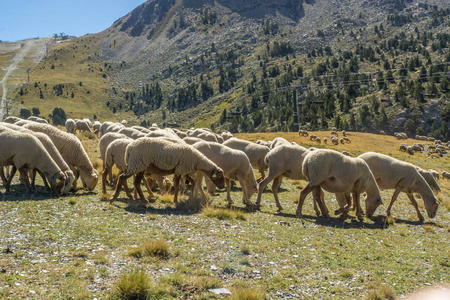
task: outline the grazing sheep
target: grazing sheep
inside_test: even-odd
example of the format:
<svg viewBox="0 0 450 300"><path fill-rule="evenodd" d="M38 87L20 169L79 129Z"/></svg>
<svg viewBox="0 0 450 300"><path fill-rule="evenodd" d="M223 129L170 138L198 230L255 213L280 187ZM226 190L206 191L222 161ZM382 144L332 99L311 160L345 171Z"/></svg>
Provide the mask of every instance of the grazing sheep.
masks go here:
<svg viewBox="0 0 450 300"><path fill-rule="evenodd" d="M412 146L408 146L406 150L408 153L408 154L413 155L414 154L414 150Z"/></svg>
<svg viewBox="0 0 450 300"><path fill-rule="evenodd" d="M269 148L272 149L276 147L284 144L288 145L291 144L290 142L285 139L281 137L278 137L274 139L270 144Z"/></svg>
<svg viewBox="0 0 450 300"><path fill-rule="evenodd" d="M8 123L13 124L24 119L21 118L12 116L9 116L7 117L2 121Z"/></svg>
<svg viewBox="0 0 450 300"><path fill-rule="evenodd" d="M347 143L351 143L351 141L347 136L346 138L345 136L341 139Z"/></svg>
<svg viewBox="0 0 450 300"><path fill-rule="evenodd" d="M362 210L359 201L360 195L365 191L367 194L365 202L366 216L371 217L378 206L382 203L379 190L373 175L365 161L359 158L354 158L346 156L334 150L322 149L318 149L311 151L305 156L302 167L302 171L304 175L309 181L308 185L300 192L300 197L297 210L297 216L301 216L303 203L307 195L318 187L320 187L332 193L354 193L353 198L356 209L356 215L360 221L363 219ZM345 215L351 207L347 204L343 211Z"/></svg>
<svg viewBox="0 0 450 300"><path fill-rule="evenodd" d="M346 135L346 131L344 130L342 130L342 134L344 138Z"/></svg>
<svg viewBox="0 0 450 300"><path fill-rule="evenodd" d="M120 123L125 126L129 123L125 120L122 120Z"/></svg>
<svg viewBox="0 0 450 300"><path fill-rule="evenodd" d="M399 147L399 151L405 151L406 153L408 146L409 148L409 145L404 143L401 143Z"/></svg>
<svg viewBox="0 0 450 300"><path fill-rule="evenodd" d="M172 139L181 140L181 138L175 133L171 131L164 129L156 129L146 134L146 137L163 137Z"/></svg>
<svg viewBox="0 0 450 300"><path fill-rule="evenodd" d="M62 192L63 194L68 193L75 179L75 176L73 172L69 167L60 154L58 150L54 145L51 139L45 134L40 132L36 132L14 124L4 123L0 123L0 126L6 127L12 130L18 131L30 134L38 138L45 148L51 157L66 176L65 186ZM31 187L34 188L34 184L35 174L36 170L33 170ZM41 172L40 174L47 189L48 185L44 175L43 177Z"/></svg>
<svg viewBox="0 0 450 300"><path fill-rule="evenodd" d="M331 130L331 135L334 136L338 137L338 135L337 131L333 130L332 132Z"/></svg>
<svg viewBox="0 0 450 300"><path fill-rule="evenodd" d="M384 130L380 130L380 135L385 135L385 131Z"/></svg>
<svg viewBox="0 0 450 300"><path fill-rule="evenodd" d="M234 149L243 151L247 155L249 159L251 164L259 170L261 177L256 181L260 182L265 176L265 170L267 166L264 161L265 155L271 150L267 147L248 141L235 138L231 138L222 144Z"/></svg>
<svg viewBox="0 0 450 300"><path fill-rule="evenodd" d="M201 142L205 140L199 138L193 137L189 137L189 136L185 138L182 139L187 143L187 144L192 145L198 142Z"/></svg>
<svg viewBox="0 0 450 300"><path fill-rule="evenodd" d="M428 172L433 175L434 178L439 179L439 173L436 171L432 169L429 169Z"/></svg>
<svg viewBox="0 0 450 300"><path fill-rule="evenodd" d="M421 152L419 151L424 151L424 146L421 144L416 143L412 145L412 147L414 151L417 151Z"/></svg>
<svg viewBox="0 0 450 300"><path fill-rule="evenodd" d="M419 167L416 166L416 168L421 176L423 177L433 191L440 192L441 190L435 178L431 172L429 171L424 170Z"/></svg>
<svg viewBox="0 0 450 300"><path fill-rule="evenodd" d="M337 137L333 136L332 135L331 140L333 145L338 145L339 143L339 139Z"/></svg>
<svg viewBox="0 0 450 300"><path fill-rule="evenodd" d="M116 133L125 135L128 137L132 139L136 139L141 137L145 137L146 135L146 134L136 129L126 127L121 129Z"/></svg>
<svg viewBox="0 0 450 300"><path fill-rule="evenodd" d="M300 130L298 131L299 135L300 136L304 136L305 137L309 136L309 134L307 130Z"/></svg>
<svg viewBox="0 0 450 300"><path fill-rule="evenodd" d="M450 173L445 171L442 171L441 176L442 174L442 178L449 179L450 179Z"/></svg>
<svg viewBox="0 0 450 300"><path fill-rule="evenodd" d="M193 147L200 151L204 155L222 169L224 173L226 189L227 189L227 200L230 207L233 203L230 193L231 189L231 185L230 180L239 181L243 193L242 200L245 205L252 207L253 205L250 200L252 195L257 192L257 184L254 173L247 155L242 151L233 149L218 143L202 141L194 144ZM202 191L201 182L203 177L203 173L199 176L196 176L196 187Z"/></svg>
<svg viewBox="0 0 450 300"><path fill-rule="evenodd" d="M271 148L271 146L272 142L270 141L257 140L256 143L256 144L266 146L266 147Z"/></svg>
<svg viewBox="0 0 450 300"><path fill-rule="evenodd" d="M144 127L135 125L136 126L129 127L131 128L139 131L146 134L150 132L150 130Z"/></svg>
<svg viewBox="0 0 450 300"><path fill-rule="evenodd" d="M74 120L70 118L66 120L65 125L66 129L68 133L75 134L76 132L76 124Z"/></svg>
<svg viewBox="0 0 450 300"><path fill-rule="evenodd" d="M221 136L223 139L225 141L233 137L233 135L228 131L223 131L221 134Z"/></svg>
<svg viewBox="0 0 450 300"><path fill-rule="evenodd" d="M317 136L318 135L312 134L310 136L310 142L312 140L316 140Z"/></svg>
<svg viewBox="0 0 450 300"><path fill-rule="evenodd" d="M315 141L319 144L321 144L321 140L318 136Z"/></svg>
<svg viewBox="0 0 450 300"><path fill-rule="evenodd" d="M49 124L48 121L42 118L41 118L34 116L30 116L28 119L28 120L40 123Z"/></svg>
<svg viewBox="0 0 450 300"><path fill-rule="evenodd" d="M302 170L302 165L305 155L311 151L299 145L284 144L269 151L265 158L265 162L269 167L269 172L267 177L259 184L256 205L256 209L260 209L262 194L267 185L273 180L272 187L272 191L278 211L284 210L279 201L278 194L278 189L281 185L283 177L295 180L306 180ZM319 216L320 212L316 206L317 199L314 203L314 209ZM323 215L328 216L328 211L322 211ZM323 195L319 196L323 198Z"/></svg>
<svg viewBox="0 0 450 300"><path fill-rule="evenodd" d="M218 138L219 136L211 131L206 129L198 128L188 134L190 138L191 137L196 137L206 141L214 142L218 143L220 142ZM223 138L222 141L223 143Z"/></svg>
<svg viewBox="0 0 450 300"><path fill-rule="evenodd" d="M179 137L182 139L186 137L187 137L187 136L186 132L176 129L173 129L174 131L178 136Z"/></svg>
<svg viewBox="0 0 450 300"><path fill-rule="evenodd" d="M425 180L419 173L414 165L404 162L383 154L373 152L369 152L361 155L358 157L367 163L381 189L396 189L392 197L386 212L386 216L390 216L391 207L397 198L400 192L405 192L412 204L415 208L420 221L423 221L424 219L420 212L416 201L412 193L419 193L424 201L425 208L430 218L434 218L435 217L438 206L437 200L433 194L431 188Z"/></svg>
<svg viewBox="0 0 450 300"><path fill-rule="evenodd" d="M115 140L120 139L124 139L129 138L125 135L114 132L108 132L101 137L99 143L100 156L104 164L105 162L105 157L106 151L109 145ZM110 169L109 174L109 182L111 183L113 182L112 173L112 169Z"/></svg>
<svg viewBox="0 0 450 300"><path fill-rule="evenodd" d="M148 203L143 194L140 185L144 172L155 175L164 176L174 174L174 185L175 189L174 202L177 203L179 185L181 176L187 176L195 174L196 170L204 173L220 188L224 188L224 180L223 171L196 149L191 146L186 144L169 142L162 139L146 138L140 138L130 143L126 150L125 159L127 166L126 172L120 175L116 187L114 195L110 198L110 202L115 201L119 195L121 186L131 175L136 175L134 183L141 200ZM194 181L190 182L194 185Z"/></svg>
<svg viewBox="0 0 450 300"><path fill-rule="evenodd" d="M344 144L345 142L343 138L340 138L339 140L341 144Z"/></svg>
<svg viewBox="0 0 450 300"><path fill-rule="evenodd" d="M94 121L93 125L92 126L93 131L97 136L98 137L99 132L101 124L99 121Z"/></svg>
<svg viewBox="0 0 450 300"><path fill-rule="evenodd" d="M43 173L55 193L62 194L66 180L66 176L57 165L38 138L30 134L13 130L2 126L0 129L0 166L5 166L12 165L13 167L5 186L6 190L10 191L10 184L16 170L19 170L20 176L26 187L29 194L31 191L25 169L36 169Z"/></svg>
<svg viewBox="0 0 450 300"><path fill-rule="evenodd" d="M75 136L62 131L50 125L38 123L25 124L24 127L31 130L44 133L48 135L63 158L73 172L77 175L77 169L80 169L80 176L84 187L89 191L94 189L98 181L98 172L94 169L90 160L79 139ZM75 190L77 181L75 180L72 186Z"/></svg>
<svg viewBox="0 0 450 300"><path fill-rule="evenodd" d="M90 121L88 122L84 120L76 119L74 119L74 121L76 125L75 129L79 131L80 132L92 132L90 124Z"/></svg>
<svg viewBox="0 0 450 300"><path fill-rule="evenodd" d="M409 138L408 137L406 133L399 133L395 132L394 135L396 138L400 140L403 139L405 140Z"/></svg>

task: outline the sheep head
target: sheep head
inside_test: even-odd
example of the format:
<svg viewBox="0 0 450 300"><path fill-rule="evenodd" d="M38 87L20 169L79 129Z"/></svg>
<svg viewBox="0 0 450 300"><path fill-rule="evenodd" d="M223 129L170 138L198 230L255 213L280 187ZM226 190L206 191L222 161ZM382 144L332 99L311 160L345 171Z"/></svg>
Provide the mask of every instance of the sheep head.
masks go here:
<svg viewBox="0 0 450 300"><path fill-rule="evenodd" d="M97 185L99 176L97 171L94 169L88 170L86 169L82 169L80 170L81 180L83 184L83 187L87 189L88 191L92 191L96 186Z"/></svg>
<svg viewBox="0 0 450 300"><path fill-rule="evenodd" d="M76 179L74 173L70 170L64 172L66 176L65 188L63 189L63 193L68 193L71 188L73 183Z"/></svg>
<svg viewBox="0 0 450 300"><path fill-rule="evenodd" d="M66 174L61 171L58 172L52 176L47 176L47 178L51 187L54 192L60 195L63 193L64 188L66 184L66 180L67 178Z"/></svg>
<svg viewBox="0 0 450 300"><path fill-rule="evenodd" d="M438 208L438 202L437 200L433 195L432 198L423 198L425 208L429 217L430 218L434 218L436 215Z"/></svg>
<svg viewBox="0 0 450 300"><path fill-rule="evenodd" d="M220 189L224 188L225 185L224 176L223 170L219 168L215 168L209 172L208 176L215 185Z"/></svg>
<svg viewBox="0 0 450 300"><path fill-rule="evenodd" d="M373 195L369 197L367 194L365 197L365 208L366 212L365 213L367 217L371 218L379 205L383 204L381 197L378 193L377 195Z"/></svg>

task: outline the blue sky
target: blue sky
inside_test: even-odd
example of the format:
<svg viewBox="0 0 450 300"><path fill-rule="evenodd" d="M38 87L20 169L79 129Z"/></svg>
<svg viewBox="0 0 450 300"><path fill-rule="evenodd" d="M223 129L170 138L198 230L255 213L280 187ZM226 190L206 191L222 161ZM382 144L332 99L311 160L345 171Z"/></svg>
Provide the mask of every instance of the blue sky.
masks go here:
<svg viewBox="0 0 450 300"><path fill-rule="evenodd" d="M63 32L68 35L81 36L90 33L96 33L102 31L112 25L114 21L125 15L146 0L77 0L73 1L61 0L0 0L0 40L5 41L16 41L30 38L51 36L56 33L59 34Z"/></svg>

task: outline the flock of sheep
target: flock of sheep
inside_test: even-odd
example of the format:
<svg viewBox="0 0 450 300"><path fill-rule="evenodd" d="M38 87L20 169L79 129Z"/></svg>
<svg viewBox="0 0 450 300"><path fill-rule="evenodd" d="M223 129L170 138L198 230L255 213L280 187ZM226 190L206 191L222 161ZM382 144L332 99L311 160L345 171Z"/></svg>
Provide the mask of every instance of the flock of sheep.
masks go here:
<svg viewBox="0 0 450 300"><path fill-rule="evenodd" d="M10 190L11 181L16 171L20 172L20 179L29 193L34 187L35 172L41 175L47 188L59 194L64 194L76 189L78 178L89 192L96 187L99 177L79 139L75 135L76 131L89 131L100 135L99 146L103 166L102 181L102 193L106 194L107 181L116 186L110 202L116 201L123 187L130 200L138 197L145 203L149 202L141 187L141 182L145 185L149 197L153 197L152 186L158 185L161 193L169 192L173 183L174 189L174 202L178 204L178 192L186 188L185 182L190 182L190 198L203 200L207 199L203 186L204 179L208 192L213 193L215 188L226 187L228 206L233 204L230 193L233 182L238 181L242 189L242 202L251 209L260 209L263 191L272 181L272 191L278 211L283 209L278 199L278 191L284 177L295 180L305 180L309 183L301 190L296 215L301 216L304 199L312 192L316 215L330 216L324 201L324 190L335 194L339 207L336 212L345 217L350 209L355 209L357 218L362 221L363 215L359 197L365 192L365 215L371 217L381 203L380 189L393 189L394 193L386 212L389 217L392 206L400 192L405 192L416 210L419 220L424 221L413 194L420 194L429 217L434 218L438 208L438 203L433 191L441 191L435 179L437 171L427 171L413 165L382 154L371 152L355 157L329 149L307 148L279 137L270 142L262 141L252 142L236 138L226 131L219 135L208 129L201 128L184 131L167 128L161 129L155 124L148 128L137 126L127 127L125 121L120 123L91 121L87 119L67 119L65 132L36 117L27 120L8 116L0 125L0 173L6 192ZM334 127L330 139L332 143L351 143L344 130L340 139ZM321 138L301 130L299 134L321 143ZM134 196L130 191L126 180L133 176ZM114 182L111 170L114 164L120 173ZM256 204L251 202L251 196L257 192ZM262 175L256 180L254 167ZM5 172L7 166L11 166L10 172ZM169 179L167 175L173 175L173 182ZM448 173L443 171L442 176L447 177ZM323 142L328 143L328 138L324 138ZM265 173L268 168L267 178Z"/></svg>

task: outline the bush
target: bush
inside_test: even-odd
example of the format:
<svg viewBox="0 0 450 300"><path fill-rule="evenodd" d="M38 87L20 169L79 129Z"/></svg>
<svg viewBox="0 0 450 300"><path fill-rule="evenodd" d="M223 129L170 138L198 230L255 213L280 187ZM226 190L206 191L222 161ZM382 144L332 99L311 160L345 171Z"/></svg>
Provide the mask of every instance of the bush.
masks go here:
<svg viewBox="0 0 450 300"><path fill-rule="evenodd" d="M31 116L31 112L30 110L26 108L24 108L20 109L20 111L19 116L24 119L26 119Z"/></svg>
<svg viewBox="0 0 450 300"><path fill-rule="evenodd" d="M58 125L65 125L66 119L67 119L66 116L65 111L61 108L59 108L55 107L51 115L53 125L57 126Z"/></svg>
<svg viewBox="0 0 450 300"><path fill-rule="evenodd" d="M149 296L150 290L152 286L149 278L145 272L141 270L134 270L127 274L123 274L117 283L115 289L114 293L117 299L147 299Z"/></svg>

